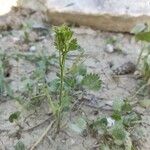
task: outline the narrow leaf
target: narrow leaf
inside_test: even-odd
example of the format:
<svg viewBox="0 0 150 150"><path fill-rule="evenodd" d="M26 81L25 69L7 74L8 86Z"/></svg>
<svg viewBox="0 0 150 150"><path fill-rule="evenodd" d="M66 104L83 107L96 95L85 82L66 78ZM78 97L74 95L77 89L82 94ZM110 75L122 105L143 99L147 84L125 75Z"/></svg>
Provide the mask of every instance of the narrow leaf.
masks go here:
<svg viewBox="0 0 150 150"><path fill-rule="evenodd" d="M141 32L143 33L139 33L135 36L137 40L143 41L150 42L150 32Z"/></svg>

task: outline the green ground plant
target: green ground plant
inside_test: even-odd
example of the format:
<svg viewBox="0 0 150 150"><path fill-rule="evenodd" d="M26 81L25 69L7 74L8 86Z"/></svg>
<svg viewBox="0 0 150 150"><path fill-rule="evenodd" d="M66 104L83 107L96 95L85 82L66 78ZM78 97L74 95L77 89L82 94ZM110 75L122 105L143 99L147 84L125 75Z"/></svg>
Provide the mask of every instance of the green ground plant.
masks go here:
<svg viewBox="0 0 150 150"><path fill-rule="evenodd" d="M83 135L87 135L89 134L93 137L97 139L99 149L102 150L136 150L134 143L135 142L132 137L134 136L136 128L140 124L141 120L141 116L138 114L133 110L131 105L126 101L118 100L113 102L113 111L111 115L112 116L102 116L97 118L93 120L88 120L90 119L86 117L77 119L75 123L70 125L70 128L74 130L74 131Z"/></svg>
<svg viewBox="0 0 150 150"><path fill-rule="evenodd" d="M143 76L146 81L148 81L150 78L150 43L149 45L150 39L150 32L149 28L147 24L137 24L139 25L135 26L131 32L132 33L136 34L135 35L135 37L138 41L142 41L144 45L143 44L143 48L142 48L138 58L137 64L140 69Z"/></svg>

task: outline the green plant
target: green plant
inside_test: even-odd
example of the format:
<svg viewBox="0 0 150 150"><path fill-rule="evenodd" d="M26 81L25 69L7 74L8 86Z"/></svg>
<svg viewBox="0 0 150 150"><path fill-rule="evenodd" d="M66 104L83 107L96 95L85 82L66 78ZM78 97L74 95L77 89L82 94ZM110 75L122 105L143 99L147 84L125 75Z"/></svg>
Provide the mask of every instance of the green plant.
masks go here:
<svg viewBox="0 0 150 150"><path fill-rule="evenodd" d="M8 76L10 69L9 71L10 67L9 60L9 56L5 54L7 53L3 52L1 53L0 54L0 94L1 96L6 92L7 95L11 97L13 94L12 90L9 85L9 83L6 78Z"/></svg>
<svg viewBox="0 0 150 150"><path fill-rule="evenodd" d="M82 118L76 121L75 124L71 125L70 127L75 131L78 133L83 134L83 131L87 130L87 133L96 138L100 146L100 150L117 150L115 149L122 150L135 150L135 147L132 140L132 137L135 131L135 127L138 126L141 120L141 119L140 115L139 115L133 111L132 106L126 101L116 100L118 101L114 101L113 106L113 111L111 117L107 116L101 117L99 117L94 120L90 120L87 118Z"/></svg>
<svg viewBox="0 0 150 150"><path fill-rule="evenodd" d="M57 132L60 128L61 112L61 107L64 95L64 77L65 65L66 57L68 53L69 52L77 49L78 47L77 41L76 39L71 36L73 36L73 32L66 26L62 26L58 28L53 29L55 30L55 40L54 44L56 48L59 52L59 59L60 75L60 87L59 98L59 102L58 104L60 108L58 111L57 115L58 123L57 128Z"/></svg>
<svg viewBox="0 0 150 150"><path fill-rule="evenodd" d="M14 146L15 150L25 150L26 149L24 143L20 141Z"/></svg>
<svg viewBox="0 0 150 150"><path fill-rule="evenodd" d="M137 66L138 64L140 69L142 73L142 74L147 82L150 78L150 45L146 43L144 43L144 44L143 48L142 48L137 61ZM149 42L148 43L150 42L150 37L149 26L148 28L147 24L140 24L136 26L132 29L131 33L134 33L135 34L135 38L140 41L145 42Z"/></svg>
<svg viewBox="0 0 150 150"><path fill-rule="evenodd" d="M31 25L26 23L27 24L23 24L22 31L23 29L23 39L25 43L29 43L30 41L30 35L31 29Z"/></svg>

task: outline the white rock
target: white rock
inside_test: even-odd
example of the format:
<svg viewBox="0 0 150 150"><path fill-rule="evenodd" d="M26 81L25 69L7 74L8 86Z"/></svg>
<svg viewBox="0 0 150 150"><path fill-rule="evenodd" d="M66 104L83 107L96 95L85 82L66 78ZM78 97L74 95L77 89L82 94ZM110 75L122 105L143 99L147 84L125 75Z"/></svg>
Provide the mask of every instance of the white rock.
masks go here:
<svg viewBox="0 0 150 150"><path fill-rule="evenodd" d="M35 46L31 46L29 50L31 52L35 52L36 51L36 47Z"/></svg>
<svg viewBox="0 0 150 150"><path fill-rule="evenodd" d="M106 126L110 127L114 125L115 124L115 120L110 117L107 118L108 125Z"/></svg>
<svg viewBox="0 0 150 150"><path fill-rule="evenodd" d="M110 44L107 44L105 48L105 51L108 53L113 53L114 51L114 46Z"/></svg>

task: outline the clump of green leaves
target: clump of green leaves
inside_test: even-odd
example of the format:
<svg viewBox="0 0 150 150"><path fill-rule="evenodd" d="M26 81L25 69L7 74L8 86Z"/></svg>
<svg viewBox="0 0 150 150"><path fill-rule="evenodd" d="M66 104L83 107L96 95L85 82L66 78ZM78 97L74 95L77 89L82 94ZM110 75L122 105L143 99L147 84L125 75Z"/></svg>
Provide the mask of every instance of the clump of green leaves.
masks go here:
<svg viewBox="0 0 150 150"><path fill-rule="evenodd" d="M95 120L89 120L88 118L84 119L83 118L78 121L74 124L70 126L73 130L81 134L83 134L85 130L86 129L89 134L96 138L97 138L97 140L100 145L100 150L106 150L104 149L111 150L117 150L115 149L124 150L131 150L135 149L133 142L132 137L134 133L135 126L138 126L141 120L141 119L140 115L139 115L132 110L132 106L126 101L125 101L118 100L113 103L113 111L111 117L99 117Z"/></svg>

